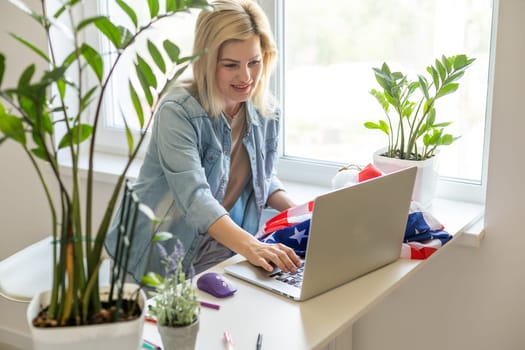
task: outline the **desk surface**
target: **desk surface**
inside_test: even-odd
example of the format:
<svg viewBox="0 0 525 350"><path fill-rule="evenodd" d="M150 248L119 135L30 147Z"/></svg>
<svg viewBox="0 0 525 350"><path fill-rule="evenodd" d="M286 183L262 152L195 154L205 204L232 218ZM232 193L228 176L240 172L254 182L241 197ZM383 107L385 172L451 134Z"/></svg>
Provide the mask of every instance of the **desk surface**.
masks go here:
<svg viewBox="0 0 525 350"><path fill-rule="evenodd" d="M384 298L406 278L429 260L414 260L400 259L395 262L344 285L304 302L296 302L257 287L228 275L226 276L238 285L238 291L234 296L224 299L215 298L199 291L199 299L220 305L220 311L201 307L200 326L196 349L228 349L223 340L223 331L229 331L232 335L236 349L254 349L258 333L263 333L263 349L319 349L329 344L331 340L346 330L365 313ZM462 203L459 209L457 202L436 199L431 210L438 220L442 222L448 232L455 235L454 241L459 234L482 214L482 205ZM154 325L146 324L143 338L161 344L160 338ZM209 270L224 273L225 266L243 258L239 256L235 256ZM435 259L442 250L447 248L448 244L429 258Z"/></svg>

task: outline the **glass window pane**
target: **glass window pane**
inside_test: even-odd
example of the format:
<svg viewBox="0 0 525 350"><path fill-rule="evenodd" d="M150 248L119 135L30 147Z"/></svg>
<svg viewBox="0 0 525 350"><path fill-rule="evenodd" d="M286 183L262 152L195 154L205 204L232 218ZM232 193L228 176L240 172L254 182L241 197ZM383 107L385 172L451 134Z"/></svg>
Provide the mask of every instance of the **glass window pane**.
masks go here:
<svg viewBox="0 0 525 350"><path fill-rule="evenodd" d="M492 12L492 1L486 0L333 0L328 3L314 0L284 1L284 152L287 156L346 163L366 164L371 162L373 152L386 145L386 136L378 131L364 129L364 121L376 121L384 118L383 110L369 91L379 87L371 70L386 61L392 69L407 73L413 78L442 55L466 54L477 59L460 81L459 91L436 102L437 121L454 121L447 131L462 137L452 145L441 148L440 176L465 179L477 182L481 181Z"/></svg>

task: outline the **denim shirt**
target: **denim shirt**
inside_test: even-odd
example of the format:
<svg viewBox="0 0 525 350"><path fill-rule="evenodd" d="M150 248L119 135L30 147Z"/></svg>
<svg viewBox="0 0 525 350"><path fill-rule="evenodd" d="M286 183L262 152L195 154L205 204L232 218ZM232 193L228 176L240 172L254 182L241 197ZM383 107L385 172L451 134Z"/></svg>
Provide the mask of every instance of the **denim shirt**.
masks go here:
<svg viewBox="0 0 525 350"><path fill-rule="evenodd" d="M198 234L206 233L209 227L222 216L228 214L221 205L229 179L231 144L231 130L224 116L213 118L208 115L197 101L184 88L177 88L165 96L159 104L152 129L152 137L137 179L134 185L134 189L140 201L153 209L158 217L169 216L158 228L153 228L152 224L144 214L139 214L128 267L128 271L138 281L146 272L153 271L163 274L164 269L156 248L152 250L152 255L148 264L149 247L153 230L171 232L182 244L186 252ZM258 227L260 216L270 194L283 187L275 174L279 127L279 111L275 111L273 118L265 118L249 100L246 104L247 133L242 140L251 164L253 193L246 206L243 222L249 222L251 227ZM106 239L105 245L109 254L113 256L116 242L119 208ZM170 254L174 250L174 239L162 243Z"/></svg>

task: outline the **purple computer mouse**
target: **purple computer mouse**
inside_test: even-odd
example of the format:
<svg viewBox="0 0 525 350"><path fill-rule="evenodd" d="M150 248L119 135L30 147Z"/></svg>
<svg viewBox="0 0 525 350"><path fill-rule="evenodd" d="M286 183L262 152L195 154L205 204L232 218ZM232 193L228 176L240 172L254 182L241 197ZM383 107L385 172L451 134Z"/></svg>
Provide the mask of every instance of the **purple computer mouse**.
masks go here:
<svg viewBox="0 0 525 350"><path fill-rule="evenodd" d="M201 290L219 298L222 298L233 295L237 290L236 286L222 275L218 273L212 272L202 274L197 281L197 287Z"/></svg>

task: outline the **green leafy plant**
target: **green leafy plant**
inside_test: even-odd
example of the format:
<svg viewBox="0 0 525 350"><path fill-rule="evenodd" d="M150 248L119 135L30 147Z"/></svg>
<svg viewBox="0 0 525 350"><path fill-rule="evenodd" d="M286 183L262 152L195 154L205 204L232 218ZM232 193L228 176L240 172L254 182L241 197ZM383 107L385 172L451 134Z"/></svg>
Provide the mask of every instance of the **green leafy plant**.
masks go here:
<svg viewBox="0 0 525 350"><path fill-rule="evenodd" d="M141 281L146 285L155 289L150 292L153 297L153 303L150 308L150 313L156 317L158 324L162 326L175 327L186 326L191 324L197 320L200 309L200 305L196 295L196 290L190 278L189 280L183 270L182 262L184 255L184 249L180 241L169 256L162 245L157 244L163 262L165 267L165 278L154 272L148 273ZM153 241L161 240L157 238ZM165 236L166 232L161 234Z"/></svg>
<svg viewBox="0 0 525 350"><path fill-rule="evenodd" d="M372 89L370 92L380 104L386 115L386 120L381 119L377 123L369 121L364 123L365 128L379 130L385 133L389 139L386 151L383 155L392 158L415 160L424 160L434 156L438 146L450 145L460 137L445 133L445 129L452 122L437 122L435 104L437 100L456 91L459 86L458 81L475 59L462 54L451 56L443 56L425 69L428 75L419 74L416 80L410 80L408 76L400 72L392 72L387 63L383 63L382 68L373 68L376 80L383 90Z"/></svg>
<svg viewBox="0 0 525 350"><path fill-rule="evenodd" d="M96 228L93 216L93 184L96 138L102 118L102 103L116 67L125 53L133 47L137 39L149 30L156 23L181 11L210 7L205 0L165 0L162 4L157 0L146 0L142 2L149 10L144 23L139 23L136 9L122 0L115 0L116 4L131 21L131 28L115 24L108 16L100 15L78 20L76 16L88 0L63 0L60 7L50 14L46 0L40 0L41 9L35 10L20 0L8 0L36 21L48 40L46 48L42 49L16 33L11 33L12 37L32 52L38 60L43 60L48 68L38 77L35 63L30 64L21 73L16 86L7 88L3 82L7 56L0 53L0 144L10 139L21 146L38 175L48 203L52 220L51 230L54 242L52 296L46 315L50 325L88 324L95 314L100 313L102 306L98 291L98 278L103 245L119 194L122 189L126 174L144 140L151 123L154 110L168 79L176 80L197 56L182 57L176 43L166 39L160 47L147 40L147 51L135 54L134 69L127 84L134 111L126 113L137 120L140 130L139 135L134 137L128 121L123 116L128 154L125 165L119 175L104 211L104 215ZM88 30L104 36L110 42L112 52L101 52L83 39ZM65 58L58 58L56 52L61 39L53 35L54 30L65 34L70 39L71 51ZM81 150L85 148L87 156L86 183L81 187L80 170ZM61 167L58 160L59 153L67 153L71 163L67 168ZM119 279L112 279L112 286L118 289L123 286ZM103 62L110 53L114 55L114 60L107 66ZM116 267L125 272L125 259ZM77 78L69 79L74 72ZM89 74L94 80L85 79Z"/></svg>

